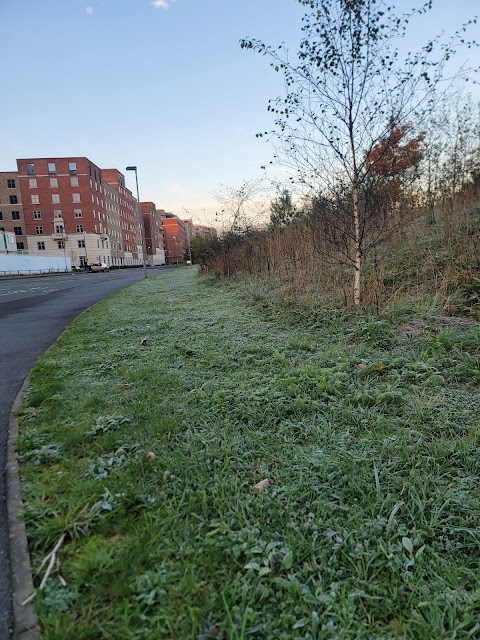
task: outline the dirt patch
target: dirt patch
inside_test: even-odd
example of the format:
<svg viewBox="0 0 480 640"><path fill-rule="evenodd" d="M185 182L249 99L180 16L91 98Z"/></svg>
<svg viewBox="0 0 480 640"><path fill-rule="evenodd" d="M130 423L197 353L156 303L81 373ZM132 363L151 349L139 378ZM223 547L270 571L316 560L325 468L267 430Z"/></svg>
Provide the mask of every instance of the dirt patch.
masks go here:
<svg viewBox="0 0 480 640"><path fill-rule="evenodd" d="M414 337L420 334L427 325L426 321L422 319L415 319L408 322L403 323L396 328L396 335L400 342L405 342Z"/></svg>
<svg viewBox="0 0 480 640"><path fill-rule="evenodd" d="M433 319L433 324L440 326L463 327L468 327L473 326L477 323L475 319L463 317L445 316L438 316Z"/></svg>
<svg viewBox="0 0 480 640"><path fill-rule="evenodd" d="M426 327L450 327L467 328L475 325L476 321L470 318L449 316L437 316L428 320L417 318L401 324L397 327L395 332L397 337L400 342L404 342L421 334Z"/></svg>

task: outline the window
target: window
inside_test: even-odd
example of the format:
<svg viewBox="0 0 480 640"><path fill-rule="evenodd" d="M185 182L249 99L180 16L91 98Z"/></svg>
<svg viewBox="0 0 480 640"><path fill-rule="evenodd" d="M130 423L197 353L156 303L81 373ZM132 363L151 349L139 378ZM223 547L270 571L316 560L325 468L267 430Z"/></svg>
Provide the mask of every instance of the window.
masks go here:
<svg viewBox="0 0 480 640"><path fill-rule="evenodd" d="M74 217L77 218L82 218L82 210L80 209L74 209Z"/></svg>
<svg viewBox="0 0 480 640"><path fill-rule="evenodd" d="M60 195L58 194L52 194L52 203L60 203Z"/></svg>
<svg viewBox="0 0 480 640"><path fill-rule="evenodd" d="M9 198L10 204L18 204L18 196L16 195L10 195Z"/></svg>
<svg viewBox="0 0 480 640"><path fill-rule="evenodd" d="M51 174L55 174L56 172L56 167L55 163L51 162L53 163L48 163L48 173Z"/></svg>
<svg viewBox="0 0 480 640"><path fill-rule="evenodd" d="M57 243L58 245L58 249L64 249L65 247L65 241L63 240L58 240Z"/></svg>
<svg viewBox="0 0 480 640"><path fill-rule="evenodd" d="M70 162L69 165L69 173L71 174L75 174L77 170L77 166L75 162Z"/></svg>
<svg viewBox="0 0 480 640"><path fill-rule="evenodd" d="M63 225L55 225L55 233L59 234L64 232L64 229Z"/></svg>
<svg viewBox="0 0 480 640"><path fill-rule="evenodd" d="M45 250L45 242L41 241L43 242L37 242L37 249L40 250Z"/></svg>
<svg viewBox="0 0 480 640"><path fill-rule="evenodd" d="M14 234L18 236L19 235L23 235L22 231L22 227L19 227L15 226L14 229Z"/></svg>
<svg viewBox="0 0 480 640"><path fill-rule="evenodd" d="M3 220L3 214L4 213L0 212L0 220Z"/></svg>
<svg viewBox="0 0 480 640"><path fill-rule="evenodd" d="M79 240L77 241L78 245L78 248L85 248L85 240Z"/></svg>
<svg viewBox="0 0 480 640"><path fill-rule="evenodd" d="M50 178L50 187L53 188L58 188L58 179L56 178Z"/></svg>
<svg viewBox="0 0 480 640"><path fill-rule="evenodd" d="M13 211L11 212L12 218L12 220L20 220L20 212L18 211Z"/></svg>
<svg viewBox="0 0 480 640"><path fill-rule="evenodd" d="M61 219L62 217L62 211L60 210L53 210L54 218L55 219Z"/></svg>
<svg viewBox="0 0 480 640"><path fill-rule="evenodd" d="M36 219L41 219L42 215L40 210L34 210L33 213L33 218Z"/></svg>
<svg viewBox="0 0 480 640"><path fill-rule="evenodd" d="M84 228L83 225L79 224L77 225L76 226L76 232L78 233L82 233L84 232Z"/></svg>
<svg viewBox="0 0 480 640"><path fill-rule="evenodd" d="M30 163L27 163L27 167L26 165L27 171L27 175L35 175L35 169L34 164Z"/></svg>
<svg viewBox="0 0 480 640"><path fill-rule="evenodd" d="M37 226L36 225L35 230L36 235L43 235L43 227L41 226Z"/></svg>
<svg viewBox="0 0 480 640"><path fill-rule="evenodd" d="M15 188L15 180L13 179L7 179L7 187L10 188Z"/></svg>
<svg viewBox="0 0 480 640"><path fill-rule="evenodd" d="M25 246L24 248L24 242L18 242L16 243L17 245L17 250L22 251L20 250L24 250Z"/></svg>
<svg viewBox="0 0 480 640"><path fill-rule="evenodd" d="M78 177L74 176L73 176L71 177L70 178L70 185L73 187L77 187L79 186L79 182Z"/></svg>
<svg viewBox="0 0 480 640"><path fill-rule="evenodd" d="M36 178L30 178L29 181L29 188L37 188L37 182Z"/></svg>
<svg viewBox="0 0 480 640"><path fill-rule="evenodd" d="M38 195L31 195L31 203L34 204L38 204L40 203Z"/></svg>
<svg viewBox="0 0 480 640"><path fill-rule="evenodd" d="M77 203L81 202L80 194L78 193L72 193L72 202Z"/></svg>

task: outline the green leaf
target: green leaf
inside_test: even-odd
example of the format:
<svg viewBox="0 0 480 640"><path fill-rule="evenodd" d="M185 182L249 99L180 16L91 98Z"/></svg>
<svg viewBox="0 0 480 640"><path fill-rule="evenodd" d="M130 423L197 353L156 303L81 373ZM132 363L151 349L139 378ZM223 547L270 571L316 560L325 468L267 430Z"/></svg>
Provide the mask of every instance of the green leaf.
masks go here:
<svg viewBox="0 0 480 640"><path fill-rule="evenodd" d="M294 624L293 629L296 629L301 628L307 625L309 621L309 620L304 618L299 620Z"/></svg>
<svg viewBox="0 0 480 640"><path fill-rule="evenodd" d="M289 550L285 555L282 560L282 564L283 568L287 570L291 568L293 563L293 552Z"/></svg>
<svg viewBox="0 0 480 640"><path fill-rule="evenodd" d="M250 562L244 566L244 569L253 569L257 571L261 570L260 569L260 565L258 563L254 562Z"/></svg>
<svg viewBox="0 0 480 640"><path fill-rule="evenodd" d="M411 554L413 553L413 544L411 539L406 537L403 537L402 540L402 544L405 549Z"/></svg>

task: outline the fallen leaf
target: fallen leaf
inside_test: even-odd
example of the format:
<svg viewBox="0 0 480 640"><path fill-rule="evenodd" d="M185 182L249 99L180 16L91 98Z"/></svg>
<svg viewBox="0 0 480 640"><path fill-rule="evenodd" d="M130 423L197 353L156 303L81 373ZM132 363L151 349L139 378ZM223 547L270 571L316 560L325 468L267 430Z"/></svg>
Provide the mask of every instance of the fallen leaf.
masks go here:
<svg viewBox="0 0 480 640"><path fill-rule="evenodd" d="M264 491L269 485L269 479L264 479L256 484L253 488L255 491L260 492Z"/></svg>

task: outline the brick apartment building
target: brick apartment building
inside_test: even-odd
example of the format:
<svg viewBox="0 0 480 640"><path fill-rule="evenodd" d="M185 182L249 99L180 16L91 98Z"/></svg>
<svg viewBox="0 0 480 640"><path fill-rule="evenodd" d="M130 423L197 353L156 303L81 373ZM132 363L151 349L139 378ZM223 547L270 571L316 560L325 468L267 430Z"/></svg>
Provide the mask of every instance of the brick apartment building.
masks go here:
<svg viewBox="0 0 480 640"><path fill-rule="evenodd" d="M143 254L141 222L139 205L129 189L125 187L125 177L121 172L116 169L104 169L102 173L104 181L116 191L115 197L112 203L114 207L111 211L111 215L115 214L117 217L117 224L120 225L124 255L122 265L137 265L143 263ZM119 237L116 242L120 242Z"/></svg>
<svg viewBox="0 0 480 640"><path fill-rule="evenodd" d="M87 261L111 262L111 248L108 232L101 169L87 158L74 157L70 158L34 158L17 160L18 171L24 211L28 249L31 254L37 254L65 252L71 259L72 265L81 266Z"/></svg>
<svg viewBox="0 0 480 640"><path fill-rule="evenodd" d="M106 182L103 182L103 190L105 198L105 204L111 249L111 264L115 266L120 266L124 265L125 253L124 248L123 229L120 215L119 198L119 192Z"/></svg>
<svg viewBox="0 0 480 640"><path fill-rule="evenodd" d="M165 247L165 256L167 264L185 264L186 260L186 256L188 249L188 240L187 231L184 222L177 216L172 213L167 213L163 210L159 210L163 227Z"/></svg>
<svg viewBox="0 0 480 640"><path fill-rule="evenodd" d="M17 160L18 176L25 223L27 246L30 253L39 255L64 253L70 257L73 266L80 267L86 263L98 261L117 266L141 264L143 259L139 245L138 217L136 203L130 191L125 188L123 175L115 169L103 170L85 156L64 158L34 158Z"/></svg>
<svg viewBox="0 0 480 640"><path fill-rule="evenodd" d="M16 242L15 249L20 252L27 249L27 245L26 228L22 203L22 196L19 184L18 172L13 171L11 172L0 172L0 230L9 233L14 233Z"/></svg>
<svg viewBox="0 0 480 640"><path fill-rule="evenodd" d="M102 169L86 157L65 157L61 158L33 158L17 159L17 172L0 172L0 230L15 235L17 251L26 251L34 255L68 256L75 267L82 267L85 263L99 261L114 266L141 266L145 254L147 263L154 265L169 264L184 264L187 259L191 239L203 228L189 220L182 221L177 215L156 209L154 202L138 203L125 184L125 176L116 169Z"/></svg>
<svg viewBox="0 0 480 640"><path fill-rule="evenodd" d="M163 232L163 228L161 218L157 213L156 206L153 202L141 202L140 204L143 222L147 264L152 266L165 264L165 253Z"/></svg>

